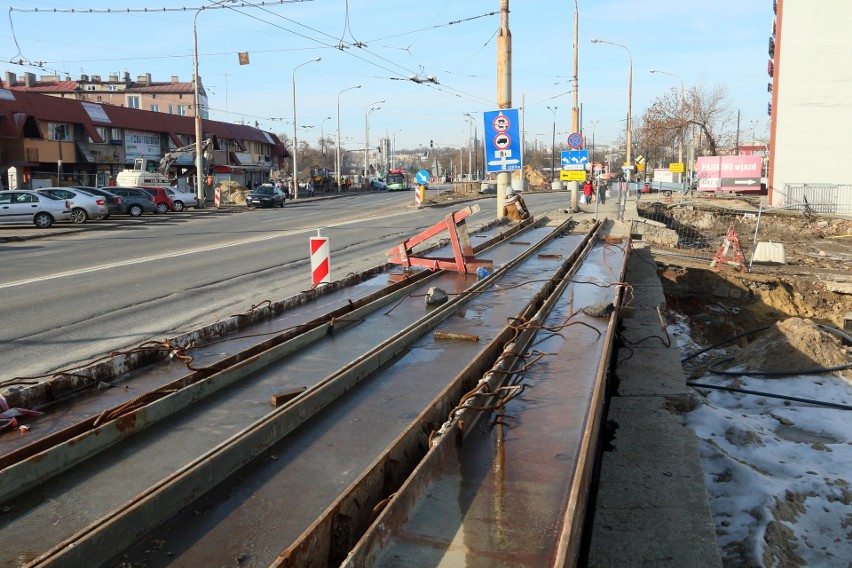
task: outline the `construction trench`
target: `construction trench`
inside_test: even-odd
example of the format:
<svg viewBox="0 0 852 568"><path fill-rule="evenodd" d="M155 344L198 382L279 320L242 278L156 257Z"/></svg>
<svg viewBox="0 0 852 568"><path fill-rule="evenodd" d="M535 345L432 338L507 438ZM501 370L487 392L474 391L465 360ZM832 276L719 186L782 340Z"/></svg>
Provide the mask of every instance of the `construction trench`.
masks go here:
<svg viewBox="0 0 852 568"><path fill-rule="evenodd" d="M16 391L15 406L38 407L45 414L28 420L28 436L2 437L0 545L7 553L2 566L212 566L228 558L247 566L307 566L388 564L398 553L386 527L409 535L441 512L423 501L439 487L455 495L456 519L414 556L431 565L436 545L457 556L459 534L465 534L462 555L502 557L511 563L564 565L576 559L602 412L604 381L620 305L625 298L623 279L630 238L605 236L602 222L575 234L570 219L551 227L542 221L496 226L469 237L465 230L450 231L449 246L403 255L406 267L388 265L298 298L256 308L187 337L147 345L56 377L55 383ZM512 535L526 532L532 516L550 526L522 548ZM423 297L435 287L448 293L446 303L426 307ZM509 466L541 461L558 454L551 471ZM549 438L552 421L572 416L572 428ZM454 264L463 270L417 269L418 259L425 265ZM480 506L500 513L492 522L481 523ZM486 459L496 447L499 468ZM51 404L38 403L39 396L59 399ZM568 390L558 383L566 380L577 384ZM470 469L451 460L480 465ZM382 525L377 538L369 529Z"/></svg>
<svg viewBox="0 0 852 568"><path fill-rule="evenodd" d="M435 566L445 561L523 566L575 566L579 555L601 427L605 388L619 317L630 312L633 292L623 279L631 240L607 237L602 224L587 218L566 223L525 222L511 229L499 224L467 237L482 265L452 246L430 246L417 254L426 261L491 268L488 275L385 265L278 302L269 302L185 336L142 346L6 396L12 406L40 408L46 414L26 419L27 436L0 436L0 546L10 553L1 566L187 566L233 564L243 566ZM808 293L805 284L771 281L764 275L710 269L703 263L666 262L661 255L656 260L669 308L689 317L706 345L798 310L831 320L848 308L847 296ZM447 291L449 307L424 308L424 298L431 287ZM605 308L594 316L582 312L589 305ZM553 424L569 426L554 433Z"/></svg>

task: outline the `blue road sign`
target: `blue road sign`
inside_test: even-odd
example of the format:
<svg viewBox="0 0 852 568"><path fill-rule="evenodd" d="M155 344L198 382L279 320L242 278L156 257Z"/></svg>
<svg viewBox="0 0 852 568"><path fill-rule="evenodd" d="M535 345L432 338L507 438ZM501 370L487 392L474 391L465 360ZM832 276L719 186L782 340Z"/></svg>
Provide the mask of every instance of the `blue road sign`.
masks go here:
<svg viewBox="0 0 852 568"><path fill-rule="evenodd" d="M570 165L585 164L589 163L589 150L570 150L570 151L561 151L561 162L562 166Z"/></svg>
<svg viewBox="0 0 852 568"><path fill-rule="evenodd" d="M484 112L484 140L486 172L496 172L521 170L521 154L519 120L518 108Z"/></svg>
<svg viewBox="0 0 852 568"><path fill-rule="evenodd" d="M430 178L428 170L420 170L416 173L415 178L418 184L424 185L428 184Z"/></svg>

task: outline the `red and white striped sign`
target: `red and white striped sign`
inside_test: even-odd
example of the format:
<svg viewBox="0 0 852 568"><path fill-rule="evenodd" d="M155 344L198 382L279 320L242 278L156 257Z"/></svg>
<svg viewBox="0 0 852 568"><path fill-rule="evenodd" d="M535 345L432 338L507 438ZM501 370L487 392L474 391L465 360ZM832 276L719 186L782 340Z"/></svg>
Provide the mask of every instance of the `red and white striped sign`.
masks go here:
<svg viewBox="0 0 852 568"><path fill-rule="evenodd" d="M417 208L421 207L423 198L422 191L423 191L423 187L422 185L418 185L415 189L414 193L415 195L415 204Z"/></svg>
<svg viewBox="0 0 852 568"><path fill-rule="evenodd" d="M219 207L221 202L221 192L220 188L216 187L215 190L214 195L214 199L215 207Z"/></svg>
<svg viewBox="0 0 852 568"><path fill-rule="evenodd" d="M312 273L312 282L313 286L331 282L329 255L329 238L319 236L310 238L311 265Z"/></svg>

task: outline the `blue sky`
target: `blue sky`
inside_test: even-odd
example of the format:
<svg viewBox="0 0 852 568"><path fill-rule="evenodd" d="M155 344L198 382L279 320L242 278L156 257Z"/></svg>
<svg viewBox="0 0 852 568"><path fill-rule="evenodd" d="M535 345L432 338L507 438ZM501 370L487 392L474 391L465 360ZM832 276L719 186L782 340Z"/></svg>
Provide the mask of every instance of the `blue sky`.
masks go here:
<svg viewBox="0 0 852 568"><path fill-rule="evenodd" d="M200 74L209 94L211 119L257 123L263 128L292 136L292 80L294 67L319 56L321 61L301 66L296 72L298 126L300 138L315 144L320 134L335 135L339 97L343 147L364 147L366 112L375 105L382 108L369 113L370 142L395 132L397 148L463 145L471 134L464 113L477 117L477 131L482 134L482 112L496 109L496 32L499 28L500 0L428 0L407 3L396 0L324 0L279 2L239 1L233 9L206 10L198 15ZM579 0L579 95L587 139L594 133L599 144L613 141L624 128L627 109L628 54L621 48L589 41L597 38L625 45L633 55L633 118L668 89L681 87L678 78L648 72L652 67L680 75L686 85L727 86L731 107L742 111L742 128L748 139L753 124L758 137L767 130L767 46L773 17L771 0ZM186 82L192 78L192 21L198 7L211 4L211 0L10 0L11 13L0 29L0 54L9 72L105 76L127 70L133 78L151 72L153 80L168 81L173 74ZM554 115L546 106L556 107L557 140L564 143L571 128L574 3L569 0L511 0L509 21L512 34L512 105L524 108L526 140L550 145ZM35 9L115 9L111 14L26 11ZM411 82L410 76L434 76L439 84ZM237 52L249 52L251 64L239 66ZM163 12L161 8L194 8L183 12ZM42 62L43 69L12 62ZM148 8L149 13L120 12L125 9ZM338 94L359 83L363 87Z"/></svg>

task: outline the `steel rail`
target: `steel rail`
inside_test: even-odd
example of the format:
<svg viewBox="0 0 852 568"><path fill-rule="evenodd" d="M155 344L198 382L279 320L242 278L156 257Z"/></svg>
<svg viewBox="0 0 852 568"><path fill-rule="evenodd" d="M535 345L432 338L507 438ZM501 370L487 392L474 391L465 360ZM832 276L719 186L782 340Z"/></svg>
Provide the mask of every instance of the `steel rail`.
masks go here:
<svg viewBox="0 0 852 568"><path fill-rule="evenodd" d="M428 453L398 491L390 497L388 503L341 565L346 568L362 567L376 565L381 554L395 537L398 528L411 520L418 503L443 471L464 440L486 413L479 410L494 403L493 393L509 382L522 361L520 354L526 352L538 333L536 327L544 322L547 315L564 293L580 264L575 264L545 287L550 294L536 305L534 313L529 313L520 320L532 324L523 328L514 341L507 343L498 364L483 376L476 390L482 397L466 397L469 402L451 413L451 419L442 426ZM579 552L581 531L603 413L605 378L613 344L618 312L623 294L623 283L627 256L625 252L613 299L614 308L608 319L603 350L597 367L588 415L583 425L577 456L576 474L572 478L559 527L558 536L550 566L573 566ZM589 240L580 257L586 257L594 242ZM487 526L488 520L479 523Z"/></svg>
<svg viewBox="0 0 852 568"><path fill-rule="evenodd" d="M382 500L396 492L429 449L429 425L439 423L452 411L464 394L476 386L480 378L491 369L504 351L505 346L513 337L512 325L507 325L490 342L480 355L469 364L417 418L411 426L394 440L373 462L279 557L272 566L276 568L293 567L306 568L336 565L344 560L349 551L374 520L374 509ZM600 228L598 223L583 239L523 310L518 318L526 319L548 298L554 287L553 282L565 277L565 273L582 257ZM548 241L562 234L570 224L570 219L552 232ZM524 260L539 250L539 246L527 250L518 261Z"/></svg>
<svg viewBox="0 0 852 568"><path fill-rule="evenodd" d="M76 566L82 563L96 564L108 561L113 554L129 546L134 540L201 496L206 491L222 482L265 450L307 421L318 412L383 366L400 356L408 346L455 312L476 293L484 290L557 235L554 230L528 251L497 270L489 277L478 281L469 288L470 294L462 294L433 310L428 315L323 379L315 386L285 405L274 410L257 422L193 461L132 499L119 510L112 511L33 560L30 566ZM239 364L248 364L262 354ZM501 241L508 237L504 234L495 240Z"/></svg>

